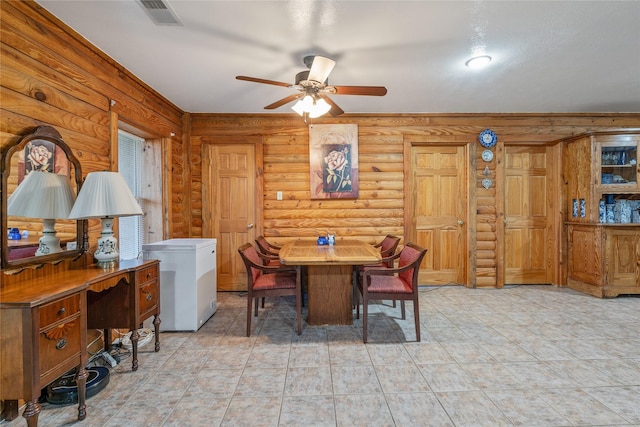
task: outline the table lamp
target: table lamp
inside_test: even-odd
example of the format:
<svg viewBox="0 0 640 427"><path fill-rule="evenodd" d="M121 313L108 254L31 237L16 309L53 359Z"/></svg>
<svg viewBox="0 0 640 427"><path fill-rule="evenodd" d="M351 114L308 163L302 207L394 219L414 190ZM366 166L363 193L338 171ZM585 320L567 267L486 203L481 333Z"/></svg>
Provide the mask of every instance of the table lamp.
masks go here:
<svg viewBox="0 0 640 427"><path fill-rule="evenodd" d="M39 241L39 247L34 255L38 256L62 252L63 250L60 246L60 239L56 236L55 219L67 219L75 200L75 196L67 176L43 171L31 171L22 181L8 199L7 204L7 214L12 215L31 218L42 218L44 223L43 235Z"/></svg>
<svg viewBox="0 0 640 427"><path fill-rule="evenodd" d="M70 219L81 219L100 218L102 225L101 236L98 240L97 249L93 255L100 267L106 268L116 265L119 260L118 244L112 229L113 219L117 217L140 215L144 214L123 177L117 172L103 172L93 172L88 174L82 186L81 190L69 216Z"/></svg>

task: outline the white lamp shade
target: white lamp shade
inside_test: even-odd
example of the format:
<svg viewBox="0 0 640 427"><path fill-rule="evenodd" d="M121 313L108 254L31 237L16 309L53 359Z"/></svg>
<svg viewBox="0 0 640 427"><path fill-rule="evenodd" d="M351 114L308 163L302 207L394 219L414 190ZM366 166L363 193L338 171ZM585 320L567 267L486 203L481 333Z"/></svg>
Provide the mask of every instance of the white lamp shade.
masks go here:
<svg viewBox="0 0 640 427"><path fill-rule="evenodd" d="M137 215L142 215L143 213L138 203L132 193L123 177L117 172L93 172L88 174L83 184L77 199L68 218L75 219L117 217Z"/></svg>
<svg viewBox="0 0 640 427"><path fill-rule="evenodd" d="M12 215L31 218L52 219L67 219L75 200L75 195L71 187L68 176L58 174L40 171L31 171L25 178L7 200L7 211L8 215Z"/></svg>
<svg viewBox="0 0 640 427"><path fill-rule="evenodd" d="M312 118L316 118L321 116L327 113L331 108L331 106L322 98L318 98L320 99L316 100L311 109L309 112L309 117Z"/></svg>

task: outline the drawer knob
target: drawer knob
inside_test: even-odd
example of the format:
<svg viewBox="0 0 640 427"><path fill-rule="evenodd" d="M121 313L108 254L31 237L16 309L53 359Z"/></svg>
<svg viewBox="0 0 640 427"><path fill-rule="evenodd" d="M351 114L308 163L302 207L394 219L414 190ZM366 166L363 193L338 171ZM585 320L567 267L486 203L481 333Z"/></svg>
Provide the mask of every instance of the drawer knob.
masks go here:
<svg viewBox="0 0 640 427"><path fill-rule="evenodd" d="M146 298L147 301L151 301L152 297L152 294L150 293L148 293L146 297Z"/></svg>
<svg viewBox="0 0 640 427"><path fill-rule="evenodd" d="M66 312L66 308L64 307L62 307L58 312L59 315L64 315Z"/></svg>
<svg viewBox="0 0 640 427"><path fill-rule="evenodd" d="M152 275L149 271L147 274L147 279L151 278Z"/></svg>
<svg viewBox="0 0 640 427"><path fill-rule="evenodd" d="M67 340L63 338L56 343L56 349L59 350L63 349L65 348L67 344Z"/></svg>

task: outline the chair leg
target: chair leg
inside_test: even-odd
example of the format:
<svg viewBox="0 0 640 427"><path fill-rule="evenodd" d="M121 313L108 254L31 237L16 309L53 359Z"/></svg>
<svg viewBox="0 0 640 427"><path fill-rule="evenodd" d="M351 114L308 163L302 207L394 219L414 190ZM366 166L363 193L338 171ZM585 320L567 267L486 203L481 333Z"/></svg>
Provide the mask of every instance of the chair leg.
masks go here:
<svg viewBox="0 0 640 427"><path fill-rule="evenodd" d="M363 343L367 343L367 338L368 308L368 298L365 291L364 293L363 291Z"/></svg>
<svg viewBox="0 0 640 427"><path fill-rule="evenodd" d="M250 337L251 327L252 306L253 298L249 296L247 298L247 328L246 333L247 337Z"/></svg>
<svg viewBox="0 0 640 427"><path fill-rule="evenodd" d="M416 299L415 298L413 302L414 308L415 328L416 332L416 338L417 342L421 342L420 332L419 311L418 300Z"/></svg>
<svg viewBox="0 0 640 427"><path fill-rule="evenodd" d="M303 299L302 295L301 296L296 298L296 309L297 329L297 334L301 336L301 331L302 327L301 322L301 308L302 302L301 300ZM301 289L301 294L302 294L302 290Z"/></svg>
<svg viewBox="0 0 640 427"><path fill-rule="evenodd" d="M352 300L352 309L356 307L357 303L356 300L358 291L357 288L357 267L353 265L352 270Z"/></svg>
<svg viewBox="0 0 640 427"><path fill-rule="evenodd" d="M257 317L258 317L258 312L259 298L255 298L255 311L254 316ZM263 304L262 308L264 308L264 297L262 298Z"/></svg>
<svg viewBox="0 0 640 427"><path fill-rule="evenodd" d="M402 317L401 315L402 320L406 320L405 301L403 300L400 301L401 307L401 311Z"/></svg>

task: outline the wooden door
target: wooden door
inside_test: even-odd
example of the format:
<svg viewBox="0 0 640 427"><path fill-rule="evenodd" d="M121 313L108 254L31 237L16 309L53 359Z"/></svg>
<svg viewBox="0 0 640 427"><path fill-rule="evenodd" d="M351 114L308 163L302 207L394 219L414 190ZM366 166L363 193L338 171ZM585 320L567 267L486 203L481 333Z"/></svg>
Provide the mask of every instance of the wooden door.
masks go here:
<svg viewBox="0 0 640 427"><path fill-rule="evenodd" d="M467 240L466 235L467 213L467 184L466 151L464 145L412 146L411 151L411 174L409 194L412 215L409 235L405 236L405 241L411 241L428 249L420 270L419 280L420 284L467 284Z"/></svg>
<svg viewBox="0 0 640 427"><path fill-rule="evenodd" d="M552 147L512 147L506 146L505 151L505 192L504 209L505 213L504 284L554 284L554 266L560 262L557 258L560 248L554 236L556 228L554 212L559 210L555 207L557 194L553 187L555 166Z"/></svg>
<svg viewBox="0 0 640 427"><path fill-rule="evenodd" d="M213 237L217 239L217 288L222 291L239 291L246 290L247 281L245 267L237 251L238 247L247 242L253 243L255 239L256 203L255 191L256 181L255 145L251 144L234 144L232 145L209 145L204 148L205 160L208 164L208 172L203 193L209 197L203 197L203 220L211 222L203 229L210 229Z"/></svg>

